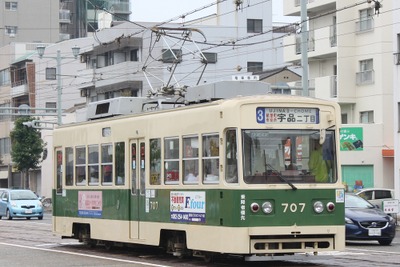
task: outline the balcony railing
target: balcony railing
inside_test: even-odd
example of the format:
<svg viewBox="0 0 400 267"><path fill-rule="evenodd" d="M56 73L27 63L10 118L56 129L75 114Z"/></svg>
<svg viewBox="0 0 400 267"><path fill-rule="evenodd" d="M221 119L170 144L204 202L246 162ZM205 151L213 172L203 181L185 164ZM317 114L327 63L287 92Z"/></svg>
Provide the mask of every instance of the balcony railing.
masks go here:
<svg viewBox="0 0 400 267"><path fill-rule="evenodd" d="M60 23L71 23L71 21L70 10L61 9L59 12L59 19Z"/></svg>
<svg viewBox="0 0 400 267"><path fill-rule="evenodd" d="M394 54L395 63L396 65L400 65L400 52Z"/></svg>
<svg viewBox="0 0 400 267"><path fill-rule="evenodd" d="M331 87L330 85L331 91L331 96L332 98L336 98L337 96L337 76L332 76L330 77L330 81Z"/></svg>
<svg viewBox="0 0 400 267"><path fill-rule="evenodd" d="M370 84L374 83L374 70L367 70L365 71L364 71L356 73L356 81L357 85L361 85Z"/></svg>
<svg viewBox="0 0 400 267"><path fill-rule="evenodd" d="M336 25L331 25L330 28L330 41L331 47L336 47L337 45L337 32Z"/></svg>
<svg viewBox="0 0 400 267"><path fill-rule="evenodd" d="M309 31L308 34L308 52L313 51L315 50L315 46L314 31ZM301 54L301 36L297 36L299 37L296 37L296 54Z"/></svg>
<svg viewBox="0 0 400 267"><path fill-rule="evenodd" d="M374 20L371 18L367 18L356 22L356 32L359 33L360 33L373 30L374 26Z"/></svg>

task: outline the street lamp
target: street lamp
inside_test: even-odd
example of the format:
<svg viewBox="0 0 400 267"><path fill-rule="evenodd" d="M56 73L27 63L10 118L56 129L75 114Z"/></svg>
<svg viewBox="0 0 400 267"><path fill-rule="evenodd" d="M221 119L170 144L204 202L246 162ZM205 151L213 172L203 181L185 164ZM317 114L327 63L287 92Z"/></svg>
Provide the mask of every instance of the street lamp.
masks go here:
<svg viewBox="0 0 400 267"><path fill-rule="evenodd" d="M61 80L61 60L64 58L60 56L62 55L61 54L60 49L57 50L57 56L55 59L57 60L57 67L56 71L57 81L57 109L58 125L62 125L62 119L61 98L62 93ZM39 58L43 58L44 53L46 47L43 45L39 45L36 47L37 53L38 51ZM75 59L76 59L79 54L80 50L80 48L79 47L75 45L72 49L73 55ZM55 57L47 57L49 58L53 58Z"/></svg>

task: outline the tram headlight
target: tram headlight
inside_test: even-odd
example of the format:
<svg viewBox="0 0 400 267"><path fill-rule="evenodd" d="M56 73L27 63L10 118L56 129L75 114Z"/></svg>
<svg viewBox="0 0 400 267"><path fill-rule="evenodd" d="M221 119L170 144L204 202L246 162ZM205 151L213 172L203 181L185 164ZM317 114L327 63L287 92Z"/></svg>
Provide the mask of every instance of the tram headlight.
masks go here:
<svg viewBox="0 0 400 267"><path fill-rule="evenodd" d="M322 202L320 201L316 201L313 206L315 212L318 213L322 213L324 209L324 206Z"/></svg>
<svg viewBox="0 0 400 267"><path fill-rule="evenodd" d="M326 206L327 208L328 213L329 212L333 212L335 209L335 204L333 202L329 202L329 204L328 202Z"/></svg>
<svg viewBox="0 0 400 267"><path fill-rule="evenodd" d="M255 213L259 211L260 209L260 207L258 203L252 203L250 206L252 212Z"/></svg>
<svg viewBox="0 0 400 267"><path fill-rule="evenodd" d="M266 214L270 214L273 210L273 208L272 203L267 201L268 202L264 202L262 205L262 211Z"/></svg>

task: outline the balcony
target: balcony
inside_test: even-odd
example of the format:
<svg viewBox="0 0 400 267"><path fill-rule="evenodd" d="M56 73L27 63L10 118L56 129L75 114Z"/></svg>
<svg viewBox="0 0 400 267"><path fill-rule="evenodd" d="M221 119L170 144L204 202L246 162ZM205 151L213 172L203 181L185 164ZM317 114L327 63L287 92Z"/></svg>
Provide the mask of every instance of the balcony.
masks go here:
<svg viewBox="0 0 400 267"><path fill-rule="evenodd" d="M394 53L395 66L396 65L400 65L400 52L396 53Z"/></svg>
<svg viewBox="0 0 400 267"><path fill-rule="evenodd" d="M69 24L71 23L71 19L70 10L61 9L59 12L59 21L60 23Z"/></svg>
<svg viewBox="0 0 400 267"><path fill-rule="evenodd" d="M308 50L308 56L310 59L314 58L320 60L326 58L332 58L336 57L337 50L336 41L336 31L334 30L335 26L331 26L309 31ZM284 38L284 60L288 62L298 62L301 58L301 38L298 34L297 36L289 36ZM314 36L318 36L315 39ZM292 48L295 47L295 49Z"/></svg>
<svg viewBox="0 0 400 267"><path fill-rule="evenodd" d="M307 12L309 16L312 16L336 9L336 1L334 0L308 0L307 3ZM283 6L283 15L288 16L300 16L301 2L301 0L282 0L284 1Z"/></svg>
<svg viewBox="0 0 400 267"><path fill-rule="evenodd" d="M338 96L337 77L338 76L334 75L333 76L329 76L319 77L315 79L315 87L316 94L315 92L315 97L323 99L332 100L338 100L337 98Z"/></svg>
<svg viewBox="0 0 400 267"><path fill-rule="evenodd" d="M356 75L356 84L359 85L364 85L373 84L374 82L374 70L365 70L367 71L357 72Z"/></svg>
<svg viewBox="0 0 400 267"><path fill-rule="evenodd" d="M108 9L112 12L116 14L131 14L130 9L130 1L122 2L119 0L115 0L113 1L108 1Z"/></svg>
<svg viewBox="0 0 400 267"><path fill-rule="evenodd" d="M25 95L28 95L29 90L28 85L26 81L27 80L20 80L22 81L14 82L12 83L11 94L11 98L17 97Z"/></svg>
<svg viewBox="0 0 400 267"><path fill-rule="evenodd" d="M367 19L363 19L356 22L356 33L358 34L371 31L374 29L374 20L371 18L365 18Z"/></svg>

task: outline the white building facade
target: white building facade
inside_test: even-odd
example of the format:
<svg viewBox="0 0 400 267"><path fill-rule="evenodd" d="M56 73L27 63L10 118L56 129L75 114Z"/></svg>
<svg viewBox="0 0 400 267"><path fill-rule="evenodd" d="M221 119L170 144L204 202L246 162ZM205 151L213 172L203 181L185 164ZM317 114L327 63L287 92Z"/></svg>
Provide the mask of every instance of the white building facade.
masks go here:
<svg viewBox="0 0 400 267"><path fill-rule="evenodd" d="M350 191L358 187L381 187L394 188L398 180L399 167L395 167L395 159L393 154L395 145L394 124L394 115L393 101L397 81L393 80L393 44L395 40L393 35L396 16L392 1L386 1L383 7L376 9L374 3L344 0L335 1L331 0L315 1L309 0L307 6L309 80L311 86L315 87L315 97L333 100L339 103L342 109L341 156L342 164L341 168L343 179ZM285 62L299 63L301 59L299 48L301 44L300 35L285 38ZM284 15L295 15L300 16L300 1L285 0Z"/></svg>

